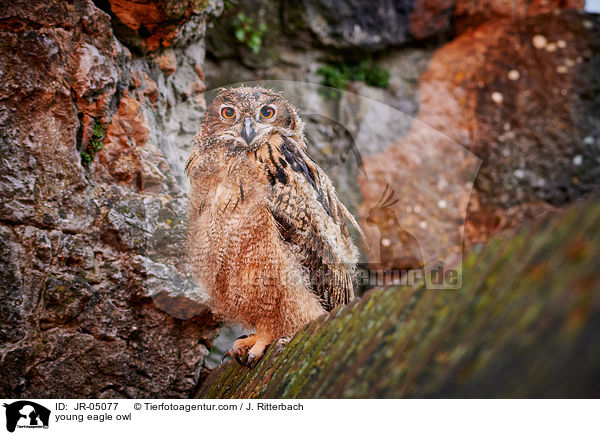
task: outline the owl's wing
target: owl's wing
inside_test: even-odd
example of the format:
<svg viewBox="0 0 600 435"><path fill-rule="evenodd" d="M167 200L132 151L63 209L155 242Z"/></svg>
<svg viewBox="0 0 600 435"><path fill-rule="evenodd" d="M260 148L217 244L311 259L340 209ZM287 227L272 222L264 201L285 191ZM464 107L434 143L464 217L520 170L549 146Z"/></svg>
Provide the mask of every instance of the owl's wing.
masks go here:
<svg viewBox="0 0 600 435"><path fill-rule="evenodd" d="M357 260L358 252L348 232L345 221L347 218L362 233L355 219L338 198L328 177L293 140L285 137L279 137L267 144L269 150L267 169L272 186L271 211L277 223L281 235L284 240L297 247L304 260L304 264L309 270L313 290L320 299L322 306L328 311L341 304L347 303L354 297L352 271Z"/></svg>

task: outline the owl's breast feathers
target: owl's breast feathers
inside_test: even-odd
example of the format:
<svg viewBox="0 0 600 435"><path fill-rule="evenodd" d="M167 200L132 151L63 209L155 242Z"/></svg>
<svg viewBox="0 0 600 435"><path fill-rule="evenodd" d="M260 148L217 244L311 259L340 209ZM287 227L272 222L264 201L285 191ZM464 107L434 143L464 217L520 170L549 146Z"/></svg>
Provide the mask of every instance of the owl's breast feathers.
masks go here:
<svg viewBox="0 0 600 435"><path fill-rule="evenodd" d="M303 264L309 271L313 291L319 298L324 309L329 311L335 307L351 300L354 296L352 275L358 255L358 251L352 241L345 223L346 218L362 233L355 219L338 198L329 178L306 154L303 147L298 145L294 139L278 135L274 135L256 151L255 156L265 169L271 186L271 194L269 198L269 207L283 240L297 247L304 258Z"/></svg>
<svg viewBox="0 0 600 435"><path fill-rule="evenodd" d="M353 285L353 271L358 258L358 251L351 238L345 223L346 219L364 236L355 219L338 198L330 179L305 152L305 147L293 138L275 134L254 150L242 157L238 154L229 156L215 149L197 148L190 157L187 168L192 179L197 178L192 184L192 212L203 216L204 205L210 203L213 210L220 210L214 216L216 221L209 221L209 229L205 231L194 221L191 230L209 236L204 251L208 256L216 255L212 246L217 246L224 241L222 232L234 237L227 229L244 221L238 214L249 213L248 207L264 206L273 219L269 221L275 226L281 242L289 244L302 260L301 267L308 271L312 291L318 298L323 308L328 311L351 300L354 296Z"/></svg>

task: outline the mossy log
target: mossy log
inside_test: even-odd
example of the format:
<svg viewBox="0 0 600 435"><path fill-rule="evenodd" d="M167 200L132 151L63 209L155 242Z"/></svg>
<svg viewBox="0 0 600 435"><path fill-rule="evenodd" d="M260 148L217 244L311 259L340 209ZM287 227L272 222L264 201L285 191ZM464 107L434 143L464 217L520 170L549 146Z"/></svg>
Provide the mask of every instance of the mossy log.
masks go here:
<svg viewBox="0 0 600 435"><path fill-rule="evenodd" d="M596 200L577 205L557 216L522 229L514 234L497 237L481 248L472 250L463 261L463 287L459 290L432 290L405 287L374 290L348 306L342 307L306 326L281 350L271 349L255 369L250 370L233 362L222 364L209 375L196 396L200 398L391 398L414 397L600 397L600 203Z"/></svg>

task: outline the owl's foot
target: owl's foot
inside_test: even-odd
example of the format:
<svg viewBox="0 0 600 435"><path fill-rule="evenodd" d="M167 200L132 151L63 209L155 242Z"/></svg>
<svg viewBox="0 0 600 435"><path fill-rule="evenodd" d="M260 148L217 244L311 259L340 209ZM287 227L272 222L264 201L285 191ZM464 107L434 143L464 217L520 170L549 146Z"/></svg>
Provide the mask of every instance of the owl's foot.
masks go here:
<svg viewBox="0 0 600 435"><path fill-rule="evenodd" d="M256 342L257 338L255 334L248 336L242 336L237 339L234 343L231 351L236 361L241 365L245 366L250 367L247 362L249 354L249 350Z"/></svg>
<svg viewBox="0 0 600 435"><path fill-rule="evenodd" d="M271 342L266 337L255 334L250 336L243 336L234 342L232 349L223 355L221 362L222 363L228 356L233 358L241 365L251 368L255 367L258 362L264 354L264 352Z"/></svg>
<svg viewBox="0 0 600 435"><path fill-rule="evenodd" d="M291 341L291 337L282 337L273 343L274 348L277 355L282 352L285 346Z"/></svg>
<svg viewBox="0 0 600 435"><path fill-rule="evenodd" d="M252 368L256 366L258 362L262 357L266 349L270 344L272 340L270 340L263 336L257 336L256 340L254 344L250 349L247 356L246 362L245 366Z"/></svg>
<svg viewBox="0 0 600 435"><path fill-rule="evenodd" d="M234 344L233 348L222 355L220 363L223 364L227 357L233 358L240 362L240 358L239 353L244 350L239 346L235 347L237 343L242 341L242 339L247 339L249 335L243 335L238 337L238 338Z"/></svg>
<svg viewBox="0 0 600 435"><path fill-rule="evenodd" d="M244 366L251 367L248 363L249 354L249 350L256 344L257 338L255 334L250 336L244 335L240 336L234 343L231 350L230 350L222 356L221 363L228 357L234 358L239 364Z"/></svg>

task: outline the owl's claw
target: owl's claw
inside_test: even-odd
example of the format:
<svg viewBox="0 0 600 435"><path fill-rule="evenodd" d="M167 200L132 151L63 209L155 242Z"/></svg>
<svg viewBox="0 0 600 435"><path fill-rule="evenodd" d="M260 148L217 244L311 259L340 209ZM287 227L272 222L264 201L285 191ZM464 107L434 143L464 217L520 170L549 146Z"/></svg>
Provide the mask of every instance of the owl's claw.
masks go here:
<svg viewBox="0 0 600 435"><path fill-rule="evenodd" d="M235 353L234 354L235 360L241 365L246 367L250 367L245 360L248 358L241 358L239 354Z"/></svg>
<svg viewBox="0 0 600 435"><path fill-rule="evenodd" d="M220 361L220 364L223 364L228 357L234 359L241 365L247 367L252 368L252 365L248 364L254 359L254 357L250 358L240 352L237 353L232 350L229 350L229 351L223 354Z"/></svg>
<svg viewBox="0 0 600 435"><path fill-rule="evenodd" d="M220 362L220 364L223 364L227 357L231 357L229 358L235 357L237 359L234 354L233 354L231 350L222 355Z"/></svg>
<svg viewBox="0 0 600 435"><path fill-rule="evenodd" d="M250 336L242 336L237 339L230 351L223 355L222 362L224 361L227 356L234 358L238 364L249 368L253 368L258 364L270 342L263 337L259 337L255 334Z"/></svg>
<svg viewBox="0 0 600 435"><path fill-rule="evenodd" d="M229 350L229 351L223 354L220 361L220 364L223 364L228 357L234 359L241 365L251 368L247 361L244 361L248 358L240 355L242 354L234 352L233 350Z"/></svg>
<svg viewBox="0 0 600 435"><path fill-rule="evenodd" d="M279 339L273 344L276 354L280 354L283 350L286 345L291 341L291 337L283 337Z"/></svg>
<svg viewBox="0 0 600 435"><path fill-rule="evenodd" d="M250 368L254 368L257 364L260 359L260 356L258 356L252 353L249 353L247 359L247 360L245 365Z"/></svg>
<svg viewBox="0 0 600 435"><path fill-rule="evenodd" d="M223 355L221 359L221 365L225 361L227 357L234 359L241 365L251 368L252 367L248 362L249 349L255 344L256 340L255 335L248 336L246 335L241 335L235 342L231 350L230 350Z"/></svg>

